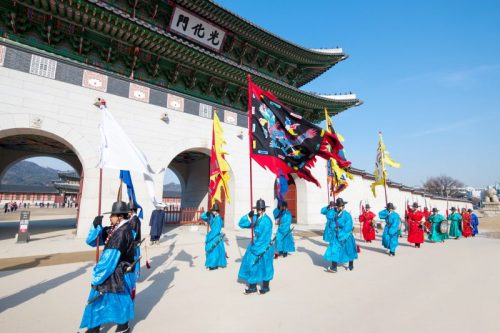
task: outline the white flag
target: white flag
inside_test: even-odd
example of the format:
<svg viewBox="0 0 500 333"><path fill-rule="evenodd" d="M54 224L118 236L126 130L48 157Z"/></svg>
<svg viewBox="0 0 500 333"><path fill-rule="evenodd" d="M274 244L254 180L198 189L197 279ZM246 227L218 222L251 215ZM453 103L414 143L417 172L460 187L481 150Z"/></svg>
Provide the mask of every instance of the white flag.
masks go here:
<svg viewBox="0 0 500 333"><path fill-rule="evenodd" d="M142 151L138 149L122 128L116 121L105 105L100 105L101 117L101 121L99 127L101 135L100 156L99 167L120 170L126 170L143 174L146 185L152 202L155 207L163 205L161 201L156 199L155 190L153 175L163 172L165 169L154 171L150 165Z"/></svg>

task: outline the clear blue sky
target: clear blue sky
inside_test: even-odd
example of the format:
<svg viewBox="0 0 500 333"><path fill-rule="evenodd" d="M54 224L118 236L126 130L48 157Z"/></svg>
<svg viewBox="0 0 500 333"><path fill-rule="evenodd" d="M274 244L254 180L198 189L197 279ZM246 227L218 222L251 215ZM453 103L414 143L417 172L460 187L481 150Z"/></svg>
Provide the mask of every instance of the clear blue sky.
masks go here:
<svg viewBox="0 0 500 333"><path fill-rule="evenodd" d="M351 109L333 118L337 131L345 136L347 153L354 166L373 172L378 130L383 131L385 143L394 158L402 164L402 169L389 169L389 178L410 185L420 185L429 176L444 174L457 178L472 186L484 186L500 179L500 41L500 1L444 1L347 1L317 0L313 1L259 0L248 1L218 0L219 4L279 36L302 46L316 48L340 47L351 56L302 89L319 93L354 92L365 102L361 107Z"/></svg>
<svg viewBox="0 0 500 333"><path fill-rule="evenodd" d="M281 37L306 47L317 48L341 47L351 56L302 89L319 93L354 92L365 102L361 107L350 109L333 119L338 132L344 134L348 157L357 168L373 171L379 129L383 131L385 142L394 159L402 164L402 169L389 169L390 179L410 185L420 185L429 176L445 174L456 178L471 186L484 186L500 180L500 128L500 1L487 0L467 1L442 0L438 1L327 1L256 0L250 1L218 0L219 4ZM171 180L175 177L170 174L165 180Z"/></svg>

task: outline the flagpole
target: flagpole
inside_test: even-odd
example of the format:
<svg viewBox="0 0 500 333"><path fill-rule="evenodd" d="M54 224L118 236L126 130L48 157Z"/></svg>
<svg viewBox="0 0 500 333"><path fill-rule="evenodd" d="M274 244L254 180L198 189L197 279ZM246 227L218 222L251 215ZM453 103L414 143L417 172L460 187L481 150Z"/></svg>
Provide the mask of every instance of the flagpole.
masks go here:
<svg viewBox="0 0 500 333"><path fill-rule="evenodd" d="M252 160L251 156L252 152L252 143L253 139L252 132L252 94L250 89L251 77L249 73L247 77L248 81L248 104L247 102L248 108L247 110L248 114L248 127L249 149L249 161L250 183L250 208L252 211L253 199L253 179ZM254 232L253 219L251 222L251 239L253 245L254 243Z"/></svg>
<svg viewBox="0 0 500 333"><path fill-rule="evenodd" d="M98 216L102 215L101 214L102 193L102 180L103 170L101 167L99 170L99 184L98 203ZM99 256L99 241L100 243L99 234L96 239L96 263L98 262Z"/></svg>

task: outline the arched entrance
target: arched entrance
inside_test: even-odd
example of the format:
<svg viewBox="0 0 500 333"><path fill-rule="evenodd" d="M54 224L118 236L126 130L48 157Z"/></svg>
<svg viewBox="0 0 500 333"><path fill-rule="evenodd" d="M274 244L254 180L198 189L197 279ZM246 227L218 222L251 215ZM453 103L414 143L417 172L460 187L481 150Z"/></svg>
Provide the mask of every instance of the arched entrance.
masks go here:
<svg viewBox="0 0 500 333"><path fill-rule="evenodd" d="M11 215L1 217L6 221L18 221L19 210L29 210L31 215L30 220L35 222L30 224L31 233L40 239L46 237L54 237L46 233L64 229L74 229L77 225L82 190L83 166L76 154L66 141L53 135L46 135L41 131L33 130L25 134L18 134L21 130L11 136L9 131L0 131L0 204L3 211L11 209ZM30 159L37 157L48 157L59 161L66 166L59 172L54 169L41 167ZM1 233L3 237L13 237L17 231L16 223L3 224Z"/></svg>
<svg viewBox="0 0 500 333"><path fill-rule="evenodd" d="M293 176L290 175L288 181L288 190L285 195L284 198L288 205L288 208L292 215L292 223L297 223L297 189ZM275 191L274 196L276 197L277 196L276 187L275 185Z"/></svg>

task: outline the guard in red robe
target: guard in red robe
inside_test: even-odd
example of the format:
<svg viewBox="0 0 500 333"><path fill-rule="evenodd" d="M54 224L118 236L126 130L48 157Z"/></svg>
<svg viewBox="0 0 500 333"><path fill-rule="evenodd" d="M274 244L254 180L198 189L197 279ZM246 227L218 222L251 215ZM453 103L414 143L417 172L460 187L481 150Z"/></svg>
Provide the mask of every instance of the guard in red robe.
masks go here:
<svg viewBox="0 0 500 333"><path fill-rule="evenodd" d="M424 221L425 229L429 234L431 233L431 229L432 225L430 221L429 222L429 217L431 214L427 207L424 207L423 216L424 214L425 223Z"/></svg>
<svg viewBox="0 0 500 333"><path fill-rule="evenodd" d="M416 248L420 248L420 244L424 242L424 225L423 227L422 222L424 215L422 211L418 210L419 206L415 201L412 206L408 213L408 225L409 229L408 234L408 239L407 237L409 243L414 243Z"/></svg>
<svg viewBox="0 0 500 333"><path fill-rule="evenodd" d="M471 237L473 233L472 234L471 216L464 207L462 210L462 233L463 237Z"/></svg>
<svg viewBox="0 0 500 333"><path fill-rule="evenodd" d="M366 204L364 209L363 209L362 213L359 217L359 220L362 225L362 232L364 240L369 243L376 238L375 235L375 226L373 220L374 219L376 215L372 212L370 210L370 205Z"/></svg>

